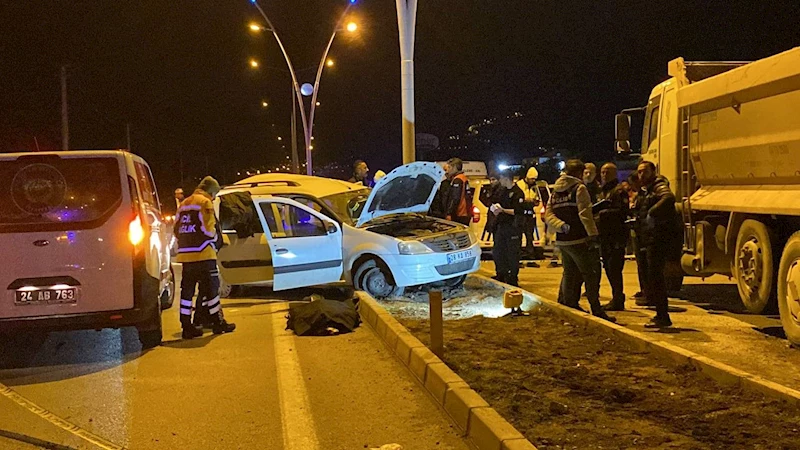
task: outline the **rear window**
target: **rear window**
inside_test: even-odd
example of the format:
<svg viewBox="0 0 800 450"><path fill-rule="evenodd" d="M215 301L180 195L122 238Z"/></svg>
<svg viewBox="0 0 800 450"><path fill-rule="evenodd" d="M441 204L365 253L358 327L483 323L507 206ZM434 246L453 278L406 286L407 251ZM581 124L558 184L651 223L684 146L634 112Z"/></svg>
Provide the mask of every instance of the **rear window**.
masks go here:
<svg viewBox="0 0 800 450"><path fill-rule="evenodd" d="M122 194L118 160L110 157L62 158L51 155L40 156L32 155L13 160L0 160L0 199L0 232L68 230L91 228L101 225L116 210L122 200Z"/></svg>

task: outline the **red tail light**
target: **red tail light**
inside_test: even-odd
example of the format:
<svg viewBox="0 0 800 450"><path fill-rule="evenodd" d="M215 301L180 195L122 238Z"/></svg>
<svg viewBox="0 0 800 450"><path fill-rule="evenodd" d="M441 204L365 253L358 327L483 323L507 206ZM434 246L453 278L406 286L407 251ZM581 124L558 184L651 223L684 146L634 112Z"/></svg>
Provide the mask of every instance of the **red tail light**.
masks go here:
<svg viewBox="0 0 800 450"><path fill-rule="evenodd" d="M481 214L479 209L477 206L473 206L472 214L473 218L472 219L473 223L479 223L480 221Z"/></svg>
<svg viewBox="0 0 800 450"><path fill-rule="evenodd" d="M144 229L140 218L138 214L137 214L134 219L130 222L129 227L129 231L128 236L131 243L135 246L141 243L144 238Z"/></svg>

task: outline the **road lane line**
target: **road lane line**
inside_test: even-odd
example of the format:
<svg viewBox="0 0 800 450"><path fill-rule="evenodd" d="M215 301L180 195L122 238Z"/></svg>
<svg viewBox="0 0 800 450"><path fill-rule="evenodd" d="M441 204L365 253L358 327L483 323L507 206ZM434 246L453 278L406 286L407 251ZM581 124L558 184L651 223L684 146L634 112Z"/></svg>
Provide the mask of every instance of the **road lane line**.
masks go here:
<svg viewBox="0 0 800 450"><path fill-rule="evenodd" d="M70 422L39 406L30 400L24 397L4 384L0 383L0 394L6 397L17 404L43 419L60 428L91 443L104 450L125 450L125 447L118 445L84 429Z"/></svg>
<svg viewBox="0 0 800 450"><path fill-rule="evenodd" d="M286 320L285 316L282 312L289 303L273 304L272 325L274 349L276 362L277 382L280 404L283 436L284 450L315 450L320 448L306 388L297 352L296 339L292 331L285 330Z"/></svg>

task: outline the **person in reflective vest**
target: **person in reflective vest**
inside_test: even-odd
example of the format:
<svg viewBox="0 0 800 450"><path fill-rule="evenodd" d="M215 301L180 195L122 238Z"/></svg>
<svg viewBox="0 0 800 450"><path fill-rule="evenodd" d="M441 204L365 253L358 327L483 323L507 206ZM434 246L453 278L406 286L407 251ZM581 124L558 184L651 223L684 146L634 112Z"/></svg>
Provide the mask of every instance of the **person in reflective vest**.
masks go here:
<svg viewBox="0 0 800 450"><path fill-rule="evenodd" d="M523 220L521 221L522 231L526 241L525 258L530 260L527 264L528 267L540 267L534 260L536 256L534 235L538 238L538 234L536 216L536 209L539 204L538 188L536 184L538 177L538 170L534 167L530 167L527 171L524 179L520 179L517 183L524 195L523 209L524 213Z"/></svg>
<svg viewBox="0 0 800 450"><path fill-rule="evenodd" d="M561 249L564 267L558 300L571 308L580 309L579 303L581 286L585 281L587 295L593 315L614 322L614 318L608 316L601 306L599 299L599 289L601 273L598 232L594 219L589 192L581 179L585 167L582 161L576 159L566 162L565 172L556 182L554 191L551 195L546 212L545 219L549 226L556 230L556 246Z"/></svg>
<svg viewBox="0 0 800 450"><path fill-rule="evenodd" d="M445 167L446 173L450 183L449 191L446 198L445 211L445 219L466 225L468 226L472 218L472 196L474 193L470 188L467 176L463 172L463 163L461 159L457 158L451 158L447 163Z"/></svg>
<svg viewBox="0 0 800 450"><path fill-rule="evenodd" d="M220 190L220 184L212 177L205 177L194 192L180 204L174 227L174 232L178 245L177 262L182 263L182 273L180 303L180 319L183 330L182 336L185 340L203 335L203 329L197 316L207 312L208 316L207 321L215 335L234 331L235 324L226 322L222 313L219 291L219 272L217 266L217 250L221 247L222 237L214 212L212 200ZM195 311L195 323L192 322L192 314L193 298L198 284L199 289Z"/></svg>

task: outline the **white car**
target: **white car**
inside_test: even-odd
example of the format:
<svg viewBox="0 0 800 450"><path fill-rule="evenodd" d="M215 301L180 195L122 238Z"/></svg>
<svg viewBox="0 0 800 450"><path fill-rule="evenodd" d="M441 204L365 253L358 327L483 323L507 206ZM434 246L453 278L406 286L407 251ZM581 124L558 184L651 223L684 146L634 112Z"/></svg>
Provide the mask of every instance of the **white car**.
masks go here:
<svg viewBox="0 0 800 450"><path fill-rule="evenodd" d="M289 174L263 174L248 178L221 190L215 203L227 245L219 251L219 266L223 281L233 289L239 286L272 286L274 290L280 290L333 283L343 280L379 298L397 295L406 287L434 284L457 286L471 273L479 270L481 245L466 226L426 215L444 172L436 163L416 162L396 168L380 180L372 191L362 186L332 179ZM236 233L220 203L229 201L226 197L247 192L252 200L258 222L247 231Z"/></svg>

